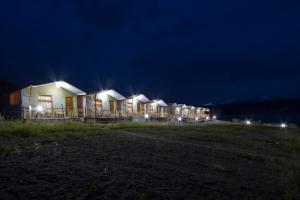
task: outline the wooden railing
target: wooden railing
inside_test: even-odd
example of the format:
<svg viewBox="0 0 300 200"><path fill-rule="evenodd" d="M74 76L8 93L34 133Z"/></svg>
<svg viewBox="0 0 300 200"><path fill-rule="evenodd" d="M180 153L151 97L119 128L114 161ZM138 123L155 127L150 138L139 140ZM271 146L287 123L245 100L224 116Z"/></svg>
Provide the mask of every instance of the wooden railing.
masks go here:
<svg viewBox="0 0 300 200"><path fill-rule="evenodd" d="M139 112L133 113L129 112L129 113L119 111L113 112L106 111L102 110L103 111L97 110L96 112L93 110L88 108L84 109L78 109L77 112L68 112L68 116L66 116L66 110L63 108L54 108L50 110L46 111L39 112L35 109L31 109L30 111L28 107L11 107L5 111L6 115L16 119L20 118L25 119L57 119L85 117L92 118L119 118L126 117L143 116L147 113L149 117L162 118L173 118L175 119L179 117L192 119L197 117L200 119L205 119L209 114L203 112L191 113L186 115L178 114L173 114L167 111L163 112Z"/></svg>

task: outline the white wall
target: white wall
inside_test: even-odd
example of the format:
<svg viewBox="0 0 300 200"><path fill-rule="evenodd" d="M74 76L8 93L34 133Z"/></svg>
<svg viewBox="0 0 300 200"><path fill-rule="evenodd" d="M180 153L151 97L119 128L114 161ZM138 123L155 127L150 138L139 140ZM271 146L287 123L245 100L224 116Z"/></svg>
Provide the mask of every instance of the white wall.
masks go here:
<svg viewBox="0 0 300 200"><path fill-rule="evenodd" d="M36 87L25 87L27 88L22 89L22 95L21 93L22 99L22 107L29 107L29 99L30 99L30 104L34 109L38 104L38 96L41 95L50 95L52 96L53 108L61 108L61 107L65 108L65 98L68 97L73 97L73 103L74 113L75 117L78 113L77 108L77 95L74 94L60 87L58 87L54 84L46 84L48 85L43 85ZM30 94L30 88L31 88L31 97L29 98Z"/></svg>

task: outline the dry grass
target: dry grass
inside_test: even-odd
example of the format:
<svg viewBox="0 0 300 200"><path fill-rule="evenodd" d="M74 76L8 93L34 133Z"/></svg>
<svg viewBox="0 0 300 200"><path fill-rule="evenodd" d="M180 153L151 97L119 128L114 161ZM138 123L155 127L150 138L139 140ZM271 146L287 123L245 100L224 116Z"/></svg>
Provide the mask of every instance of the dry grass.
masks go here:
<svg viewBox="0 0 300 200"><path fill-rule="evenodd" d="M34 124L18 122L0 122L0 156L5 157L15 154L33 151L38 146L56 142L67 141L85 140L93 142L93 138L101 135L105 138L105 134L117 136L127 134L137 136L146 140L154 140L166 144L170 143L191 148L206 148L216 153L211 155L212 156L225 152L231 154L233 158L238 157L252 163L262 164L274 171L270 174L277 174L281 181L278 185L280 189L281 199L300 199L300 133L299 129L292 129L284 130L273 127L258 126L248 127L240 125L221 124L205 125L183 125L151 124L125 123L102 125L89 125L81 123L49 124L38 123ZM78 192L68 194L68 199L75 199L79 196L87 196L91 193L94 193L101 189L99 181L96 179L85 186ZM210 164L206 168L214 173L228 173L233 168L217 160ZM135 199L146 199L150 195L146 186L135 188ZM194 178L191 174L184 177L183 182L188 185L193 184Z"/></svg>

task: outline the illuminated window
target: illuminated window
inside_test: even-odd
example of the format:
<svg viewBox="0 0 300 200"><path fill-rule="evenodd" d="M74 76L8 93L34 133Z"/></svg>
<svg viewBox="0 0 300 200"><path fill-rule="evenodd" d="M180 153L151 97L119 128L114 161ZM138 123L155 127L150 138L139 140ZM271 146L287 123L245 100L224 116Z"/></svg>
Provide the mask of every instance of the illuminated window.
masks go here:
<svg viewBox="0 0 300 200"><path fill-rule="evenodd" d="M101 111L102 109L102 100L96 99L95 102L96 109L97 111Z"/></svg>
<svg viewBox="0 0 300 200"><path fill-rule="evenodd" d="M52 113L52 96L48 95L39 95L38 98L38 106L41 106L42 107L44 112L47 113Z"/></svg>
<svg viewBox="0 0 300 200"><path fill-rule="evenodd" d="M133 109L133 105L132 100L127 100L127 111L128 113L132 113Z"/></svg>

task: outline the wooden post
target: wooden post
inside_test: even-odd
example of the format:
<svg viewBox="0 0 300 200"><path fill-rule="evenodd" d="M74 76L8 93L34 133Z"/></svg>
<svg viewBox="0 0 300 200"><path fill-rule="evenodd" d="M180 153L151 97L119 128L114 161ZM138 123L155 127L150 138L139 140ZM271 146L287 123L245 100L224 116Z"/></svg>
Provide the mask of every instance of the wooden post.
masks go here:
<svg viewBox="0 0 300 200"><path fill-rule="evenodd" d="M96 94L94 94L94 113L95 123L96 121L97 110L96 101Z"/></svg>
<svg viewBox="0 0 300 200"><path fill-rule="evenodd" d="M30 120L32 115L31 111L32 113L31 99L32 90L32 86L30 86L29 97L29 107L31 107L31 109L29 109L29 118Z"/></svg>
<svg viewBox="0 0 300 200"><path fill-rule="evenodd" d="M115 118L117 114L117 100L114 100L114 108Z"/></svg>
<svg viewBox="0 0 300 200"><path fill-rule="evenodd" d="M131 101L133 102L131 102L132 104L132 116L134 116L134 110L133 99L133 97Z"/></svg>

